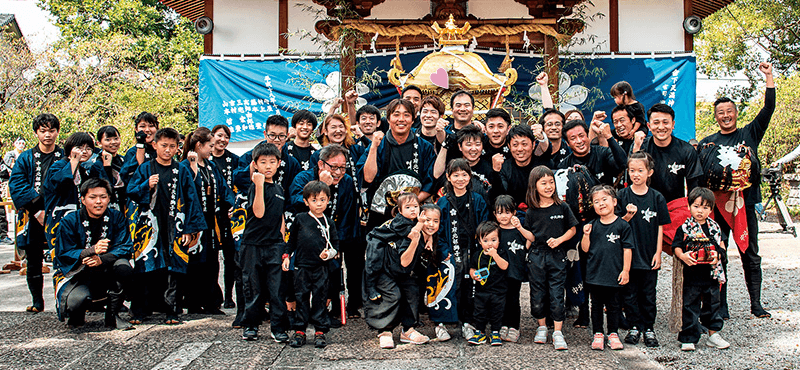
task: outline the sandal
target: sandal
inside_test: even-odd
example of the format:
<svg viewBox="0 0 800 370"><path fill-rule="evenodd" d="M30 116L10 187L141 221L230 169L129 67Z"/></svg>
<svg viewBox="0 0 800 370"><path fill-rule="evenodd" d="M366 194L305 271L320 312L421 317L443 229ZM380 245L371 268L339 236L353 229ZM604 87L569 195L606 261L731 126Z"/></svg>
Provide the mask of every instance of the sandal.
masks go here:
<svg viewBox="0 0 800 370"><path fill-rule="evenodd" d="M176 316L168 316L165 321L165 324L168 325L175 325L180 324L183 322Z"/></svg>
<svg viewBox="0 0 800 370"><path fill-rule="evenodd" d="M127 321L131 324L136 325L140 325L143 323L144 319L140 317L134 317Z"/></svg>

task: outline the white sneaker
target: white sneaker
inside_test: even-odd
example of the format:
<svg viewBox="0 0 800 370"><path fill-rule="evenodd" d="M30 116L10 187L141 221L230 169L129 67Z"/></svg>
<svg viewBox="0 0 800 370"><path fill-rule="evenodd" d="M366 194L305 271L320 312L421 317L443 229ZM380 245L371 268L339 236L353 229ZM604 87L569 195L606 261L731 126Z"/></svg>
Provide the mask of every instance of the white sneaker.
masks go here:
<svg viewBox="0 0 800 370"><path fill-rule="evenodd" d="M394 347L393 335L392 332L383 332L378 335L380 348L385 349L393 349Z"/></svg>
<svg viewBox="0 0 800 370"><path fill-rule="evenodd" d="M518 342L520 334L518 329L513 328L509 328L508 331L507 337L505 340L509 342L514 342L514 343Z"/></svg>
<svg viewBox="0 0 800 370"><path fill-rule="evenodd" d="M451 339L451 337L447 329L443 323L439 323L435 328L436 338L440 341L446 341Z"/></svg>
<svg viewBox="0 0 800 370"><path fill-rule="evenodd" d="M567 350L568 348L567 344L561 331L554 331L552 335L552 336L553 343L555 350Z"/></svg>
<svg viewBox="0 0 800 370"><path fill-rule="evenodd" d="M714 333L713 335L709 336L706 345L709 347L720 349L726 349L730 347L730 343L724 340L719 334L720 333Z"/></svg>
<svg viewBox="0 0 800 370"><path fill-rule="evenodd" d="M507 341L508 331L509 333L509 328L506 326L502 326L499 331L499 336L501 340L506 341Z"/></svg>
<svg viewBox="0 0 800 370"><path fill-rule="evenodd" d="M682 343L681 346L681 351L695 351L695 344L693 343Z"/></svg>
<svg viewBox="0 0 800 370"><path fill-rule="evenodd" d="M547 326L539 326L536 331L534 338L534 343L541 344L545 344L547 341L547 336L548 330Z"/></svg>
<svg viewBox="0 0 800 370"><path fill-rule="evenodd" d="M475 329L471 324L467 323L465 323L462 327L462 334L465 339L470 339L475 333Z"/></svg>

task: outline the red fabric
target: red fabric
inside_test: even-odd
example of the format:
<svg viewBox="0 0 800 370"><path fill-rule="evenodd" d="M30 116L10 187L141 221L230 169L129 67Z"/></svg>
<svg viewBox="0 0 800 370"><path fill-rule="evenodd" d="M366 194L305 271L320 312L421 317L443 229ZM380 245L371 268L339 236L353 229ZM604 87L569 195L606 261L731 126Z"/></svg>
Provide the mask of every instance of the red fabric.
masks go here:
<svg viewBox="0 0 800 370"><path fill-rule="evenodd" d="M672 255L672 250L671 245L677 230L690 216L688 205L688 201L686 197L682 197L671 201L667 204L670 216L671 223L663 226L663 233L662 250L669 255Z"/></svg>
<svg viewBox="0 0 800 370"><path fill-rule="evenodd" d="M715 192L716 206L725 221L729 225L733 225L731 229L733 233L734 240L739 250L743 253L746 251L749 245L749 234L744 204L744 198L741 191L725 192Z"/></svg>

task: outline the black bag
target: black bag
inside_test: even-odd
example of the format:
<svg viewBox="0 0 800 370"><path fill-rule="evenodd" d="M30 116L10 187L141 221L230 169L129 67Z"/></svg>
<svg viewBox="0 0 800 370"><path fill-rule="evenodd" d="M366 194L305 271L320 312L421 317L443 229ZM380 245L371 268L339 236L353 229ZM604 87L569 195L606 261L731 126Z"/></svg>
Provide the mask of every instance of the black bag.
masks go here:
<svg viewBox="0 0 800 370"><path fill-rule="evenodd" d="M555 172L556 189L558 194L570 207L576 219L582 222L596 218L591 200L590 193L591 189L600 182L593 176L584 165L575 165L565 169L560 169Z"/></svg>

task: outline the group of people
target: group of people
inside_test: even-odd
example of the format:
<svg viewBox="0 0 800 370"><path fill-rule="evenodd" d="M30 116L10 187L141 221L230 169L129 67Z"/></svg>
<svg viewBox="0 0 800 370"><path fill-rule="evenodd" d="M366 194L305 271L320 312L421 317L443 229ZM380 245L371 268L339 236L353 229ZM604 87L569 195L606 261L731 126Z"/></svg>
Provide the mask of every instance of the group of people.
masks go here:
<svg viewBox="0 0 800 370"><path fill-rule="evenodd" d="M238 308L232 325L243 330L242 339L256 341L260 324L268 319L273 340L295 347L305 345L307 326L313 325L315 347L325 347L327 331L363 314L367 325L378 332L380 348L394 348L393 330L400 325L400 342L422 344L431 338L419 332L421 312L427 312L439 341L449 340L452 323L470 344L518 342L520 334L522 283L529 282L531 313L537 324L534 343L551 342L556 350L568 349L562 330L568 307L579 309L574 327L593 327L592 349L622 349L619 326L629 328L623 342L655 347L656 286L663 244L683 265L681 349L692 350L706 327L709 347L728 348L719 333L727 316L725 242L733 231L742 260L753 315L770 317L760 304L761 271L754 206L760 201L758 149L776 102L771 65L763 62L758 68L766 75L766 104L753 122L738 129L736 105L725 97L714 103L719 132L702 140L697 149L673 135L675 112L666 104L656 104L646 111L627 82L616 83L611 92L618 106L609 113L595 112L588 124L579 110L563 114L551 106L545 73L536 78L543 90L545 109L537 123L514 125L507 110L490 108L482 122L473 119L475 100L467 90L451 95L452 121L444 119L445 105L437 96L424 96L419 88L408 85L385 109L385 117L371 104L355 109L356 92L348 92L319 123L313 113L300 109L289 120L276 114L266 120L263 141L240 157L226 149L231 134L227 125L197 129L182 139L176 129L160 128L156 116L144 112L136 118L136 146L120 155L120 133L112 126L101 127L94 136L80 131L69 136L61 149L55 142L60 128L58 118L44 113L32 122L38 145L20 154L10 176L10 192L19 214L17 242L28 258L28 284L33 300L30 312L44 311L41 268L44 251L53 250L58 317L74 327L84 324L86 310L104 301L107 325L124 329L143 322L154 312L166 312L165 324L180 324L182 312L220 314L220 307ZM708 175L718 167L731 172L734 160L748 161L746 186L735 188ZM741 213L715 206L736 196L744 199ZM219 250L224 254L224 288L219 287ZM130 321L119 316L124 300L131 300Z"/></svg>

